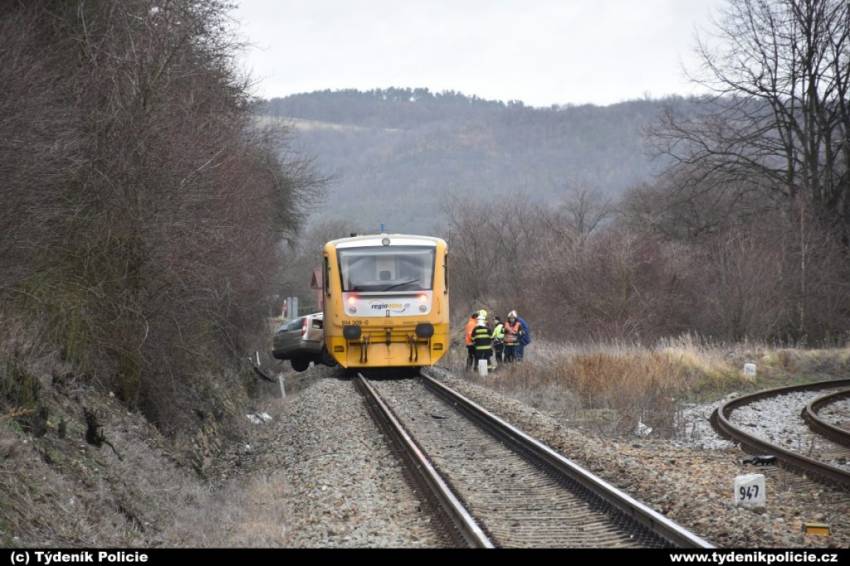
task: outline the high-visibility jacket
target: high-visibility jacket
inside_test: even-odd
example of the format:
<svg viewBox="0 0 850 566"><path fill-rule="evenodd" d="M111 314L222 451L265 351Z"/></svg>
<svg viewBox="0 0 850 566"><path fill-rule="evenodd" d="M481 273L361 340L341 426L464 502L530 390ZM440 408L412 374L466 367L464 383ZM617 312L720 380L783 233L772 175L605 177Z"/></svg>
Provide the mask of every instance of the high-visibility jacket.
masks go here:
<svg viewBox="0 0 850 566"><path fill-rule="evenodd" d="M521 326L519 322L515 320L512 325L509 321L504 324L505 335L504 342L510 345L515 344L519 342L519 336L521 332Z"/></svg>
<svg viewBox="0 0 850 566"><path fill-rule="evenodd" d="M476 327L477 323L476 319L470 318L467 322L465 326L465 342L467 346L473 345L472 332L475 327Z"/></svg>
<svg viewBox="0 0 850 566"><path fill-rule="evenodd" d="M485 326L476 326L472 331L472 337L475 349L478 351L491 349L492 345L491 331Z"/></svg>
<svg viewBox="0 0 850 566"><path fill-rule="evenodd" d="M503 323L498 323L494 328L492 338L495 341L503 341L505 336L505 331Z"/></svg>

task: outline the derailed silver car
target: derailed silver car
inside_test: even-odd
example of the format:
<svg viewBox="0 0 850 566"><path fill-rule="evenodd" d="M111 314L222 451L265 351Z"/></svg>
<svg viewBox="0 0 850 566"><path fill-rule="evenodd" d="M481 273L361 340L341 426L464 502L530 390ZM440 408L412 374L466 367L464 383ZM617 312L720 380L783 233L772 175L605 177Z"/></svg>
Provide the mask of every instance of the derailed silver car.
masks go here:
<svg viewBox="0 0 850 566"><path fill-rule="evenodd" d="M318 364L323 362L324 337L323 326L323 313L320 312L297 318L286 322L276 330L273 339L273 357L282 360L290 360L293 369L300 372L305 371L312 361Z"/></svg>

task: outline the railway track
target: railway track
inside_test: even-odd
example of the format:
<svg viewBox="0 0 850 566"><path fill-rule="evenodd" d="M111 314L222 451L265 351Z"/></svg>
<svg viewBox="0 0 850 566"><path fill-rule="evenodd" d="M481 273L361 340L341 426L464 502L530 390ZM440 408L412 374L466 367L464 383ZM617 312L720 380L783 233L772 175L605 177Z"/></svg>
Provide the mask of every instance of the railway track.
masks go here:
<svg viewBox="0 0 850 566"><path fill-rule="evenodd" d="M476 547L656 547L671 546L709 548L709 543L624 493L438 381L426 376L400 380L368 380L361 375L355 380L373 415L394 443L432 508L454 534L455 543Z"/></svg>
<svg viewBox="0 0 850 566"><path fill-rule="evenodd" d="M822 409L836 405L843 400L850 400L850 389L843 389L816 398L806 405L802 413L802 417L812 430L833 441L846 447L850 447L850 403L844 403L843 411L838 415L838 422L828 419L820 414Z"/></svg>
<svg viewBox="0 0 850 566"><path fill-rule="evenodd" d="M742 449L754 454L774 455L781 464L826 482L850 488L850 433L818 415L822 408L850 396L850 378L769 389L736 398L719 407L711 416L712 424L720 434L741 444Z"/></svg>

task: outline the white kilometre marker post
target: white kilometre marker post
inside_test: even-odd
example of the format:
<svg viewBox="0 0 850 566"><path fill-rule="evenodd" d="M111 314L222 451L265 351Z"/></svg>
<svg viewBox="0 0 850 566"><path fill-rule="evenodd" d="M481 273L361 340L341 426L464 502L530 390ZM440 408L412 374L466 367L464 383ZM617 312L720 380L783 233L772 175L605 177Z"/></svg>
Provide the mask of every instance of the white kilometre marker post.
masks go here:
<svg viewBox="0 0 850 566"><path fill-rule="evenodd" d="M488 361L485 359L479 359L478 362L478 372L481 377L486 377L488 374Z"/></svg>
<svg viewBox="0 0 850 566"><path fill-rule="evenodd" d="M284 399L286 398L285 383L283 375L283 373L279 373L278 376L281 394L281 398Z"/></svg>
<svg viewBox="0 0 850 566"><path fill-rule="evenodd" d="M766 503L766 493L765 476L762 474L744 474L736 477L734 483L734 501L737 506L752 507L765 507Z"/></svg>

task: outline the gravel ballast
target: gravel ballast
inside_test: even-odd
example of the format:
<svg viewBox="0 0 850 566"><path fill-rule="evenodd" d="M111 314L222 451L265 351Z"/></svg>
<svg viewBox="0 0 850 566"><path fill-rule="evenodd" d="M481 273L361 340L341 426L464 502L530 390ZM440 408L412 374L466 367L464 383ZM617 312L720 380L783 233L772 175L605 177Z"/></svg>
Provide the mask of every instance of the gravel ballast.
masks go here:
<svg viewBox="0 0 850 566"><path fill-rule="evenodd" d="M822 408L818 413L819 417L829 423L846 430L850 431L850 398L842 398Z"/></svg>
<svg viewBox="0 0 850 566"><path fill-rule="evenodd" d="M850 493L809 480L799 474L777 467L756 467L741 463L748 456L736 448L703 450L685 446L681 443L649 438L614 440L578 431L539 411L487 388L453 376L441 368L432 368L428 373L607 480L664 514L719 546L780 547L786 546L843 547L850 545ZM736 475L762 472L766 477L767 507L761 511L735 507L733 501L733 482ZM812 521L829 523L833 536L826 537L804 536L801 531L802 523Z"/></svg>
<svg viewBox="0 0 850 566"><path fill-rule="evenodd" d="M624 523L621 516L614 516L578 491L566 487L546 471L534 465L431 392L419 379L375 381L371 382L410 434L414 436L417 442L496 544L503 547L635 547L664 544L660 539Z"/></svg>
<svg viewBox="0 0 850 566"><path fill-rule="evenodd" d="M285 486L279 504L286 507L287 527L279 545L295 547L440 547L446 543L432 523L432 517L421 503L404 476L402 465L369 415L364 402L351 381L331 377L319 380L284 403L257 449L261 451L250 463L253 474L262 469L283 471Z"/></svg>

